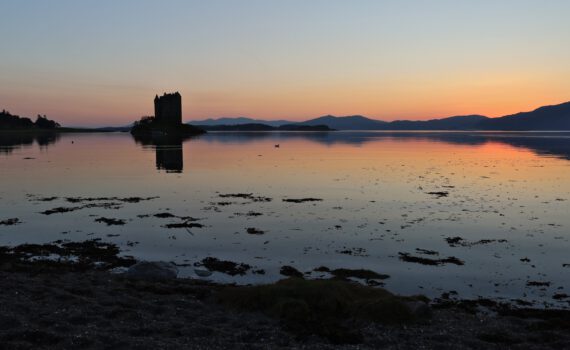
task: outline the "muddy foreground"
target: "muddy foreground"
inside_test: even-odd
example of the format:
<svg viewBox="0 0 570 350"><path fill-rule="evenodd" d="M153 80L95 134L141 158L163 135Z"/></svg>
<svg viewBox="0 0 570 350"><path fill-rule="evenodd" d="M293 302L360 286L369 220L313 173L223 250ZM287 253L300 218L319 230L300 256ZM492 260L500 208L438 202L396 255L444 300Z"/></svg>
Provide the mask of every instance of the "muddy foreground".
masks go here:
<svg viewBox="0 0 570 350"><path fill-rule="evenodd" d="M131 349L178 349L182 348L203 349L284 349L305 348L328 349L420 349L460 349L464 348L487 349L498 348L529 349L550 348L555 349L570 348L570 323L567 313L556 315L545 313L526 314L501 315L491 310L473 312L474 308L458 305L446 307L432 307L431 317L418 321L395 324L383 324L358 320L345 320L343 328L359 332L360 338L353 344L313 334L301 335L288 327L286 323L263 313L238 310L220 303L217 297L225 287L191 280L170 280L154 281L129 279L101 271L11 271L6 269L0 273L0 349L55 348Z"/></svg>
<svg viewBox="0 0 570 350"><path fill-rule="evenodd" d="M160 279L108 272L117 267L134 269L135 259L120 256L116 245L93 241L0 247L0 349L185 349L376 349L380 348L393 349L559 349L570 348L570 310L539 310L500 304L490 300L465 301L449 300L430 301L421 296L404 297L395 295L381 288L356 284L341 274L329 280L306 280L293 276L271 285L257 286L220 285L201 280L168 278ZM45 259L57 255L59 259Z"/></svg>

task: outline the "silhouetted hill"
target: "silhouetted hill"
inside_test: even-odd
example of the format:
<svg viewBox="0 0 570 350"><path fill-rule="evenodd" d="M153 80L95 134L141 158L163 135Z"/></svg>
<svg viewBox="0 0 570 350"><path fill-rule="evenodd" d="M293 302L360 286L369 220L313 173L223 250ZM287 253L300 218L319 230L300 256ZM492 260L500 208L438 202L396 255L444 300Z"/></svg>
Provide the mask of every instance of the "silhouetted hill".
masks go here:
<svg viewBox="0 0 570 350"><path fill-rule="evenodd" d="M382 130L387 123L383 121L370 119L366 117L358 115L352 116L345 116L339 117L328 115L324 116L296 124L303 125L325 125L332 129L343 130Z"/></svg>
<svg viewBox="0 0 570 350"><path fill-rule="evenodd" d="M477 115L469 115L467 116L455 116L446 118L423 121L416 121L400 120L387 123L386 122L384 130L472 130L477 129L479 124L483 121L489 119L488 117Z"/></svg>
<svg viewBox="0 0 570 350"><path fill-rule="evenodd" d="M36 121L34 122L29 118L21 117L11 114L5 110L0 111L0 130L54 130L60 127L58 123L54 121L49 119L45 116L38 115Z"/></svg>
<svg viewBox="0 0 570 350"><path fill-rule="evenodd" d="M264 124L256 123L248 123L250 124L227 125L195 125L198 127L208 131L332 131L334 130L325 125L309 125L289 124L283 125L276 127Z"/></svg>
<svg viewBox="0 0 570 350"><path fill-rule="evenodd" d="M497 118L492 118L481 121L478 125L479 129L484 130L526 131L529 130L555 131L570 130L570 102L566 102L558 105L546 106L542 107L530 112L524 112Z"/></svg>
<svg viewBox="0 0 570 350"><path fill-rule="evenodd" d="M196 121L192 121L186 124L200 125L205 126L213 126L222 125L229 126L233 125L250 124L263 124L276 127L287 124L294 124L294 122L283 120L263 120L255 119L244 117L225 117L227 118L208 119Z"/></svg>

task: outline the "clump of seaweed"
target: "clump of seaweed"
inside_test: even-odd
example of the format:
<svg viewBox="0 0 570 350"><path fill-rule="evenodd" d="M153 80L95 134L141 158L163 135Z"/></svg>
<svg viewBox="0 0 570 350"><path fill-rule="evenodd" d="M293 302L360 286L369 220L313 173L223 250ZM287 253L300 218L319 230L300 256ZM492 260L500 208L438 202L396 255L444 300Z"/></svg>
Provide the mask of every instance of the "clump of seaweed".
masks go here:
<svg viewBox="0 0 570 350"><path fill-rule="evenodd" d="M303 198L295 199L293 198L283 199L283 202L296 203L315 202L319 202L324 200L319 198L313 198L309 197L307 198Z"/></svg>
<svg viewBox="0 0 570 350"><path fill-rule="evenodd" d="M284 276L291 277L303 278L303 273L291 266L287 265L283 266L282 266L280 270L280 274Z"/></svg>
<svg viewBox="0 0 570 350"><path fill-rule="evenodd" d="M19 218L11 218L4 220L0 221L0 225L9 226L16 225L22 223Z"/></svg>
<svg viewBox="0 0 570 350"><path fill-rule="evenodd" d="M248 234L257 235L261 235L265 234L265 231L251 227L249 228L247 228L246 231Z"/></svg>
<svg viewBox="0 0 570 350"><path fill-rule="evenodd" d="M120 209L122 204L115 202L110 202L108 203L94 203L86 204L81 206L69 207L59 207L39 212L44 215L50 215L58 213L65 213L89 208L93 208L116 209Z"/></svg>
<svg viewBox="0 0 570 350"><path fill-rule="evenodd" d="M125 225L126 223L126 221L125 220L112 218L101 217L94 220L95 222L104 223L108 226Z"/></svg>
<svg viewBox="0 0 570 350"><path fill-rule="evenodd" d="M213 271L221 272L232 276L239 275L245 275L247 271L251 269L251 266L247 264L241 263L231 262L233 261L220 260L214 257L207 257L200 262L202 263L195 263L194 266L202 266L207 268L208 270Z"/></svg>
<svg viewBox="0 0 570 350"><path fill-rule="evenodd" d="M436 266L446 264L464 265L463 261L455 257L449 257L441 259L432 259L423 257L419 257L406 253L398 252L400 260L407 262L423 264L424 265L429 265Z"/></svg>
<svg viewBox="0 0 570 350"><path fill-rule="evenodd" d="M269 285L227 287L221 290L218 296L220 302L227 306L242 310L262 312L281 321L286 328L301 337L309 336L315 334L326 338L335 343L357 343L362 341L362 336L358 330L348 328L345 324L348 320L355 319L390 324L399 324L412 322L419 319L418 315L412 311L410 304L427 301L426 297L400 297L380 288L374 288L340 280L306 280L292 277Z"/></svg>
<svg viewBox="0 0 570 350"><path fill-rule="evenodd" d="M444 191L436 191L432 192L427 192L427 194L435 196L437 198L441 198L448 197L449 193L450 192Z"/></svg>
<svg viewBox="0 0 570 350"><path fill-rule="evenodd" d="M460 237L456 236L457 237L449 237L445 238L446 241L450 247L458 247L456 246L471 247L477 245L481 245L493 243L504 243L509 242L505 239L483 239L478 241L470 242Z"/></svg>
<svg viewBox="0 0 570 350"><path fill-rule="evenodd" d="M97 239L80 242L72 242L56 241L52 243L44 244L25 244L12 247L0 247L0 259L3 263L11 265L13 269L20 270L29 271L30 266L41 269L48 268L65 268L82 271L95 269L96 270L106 270L118 267L127 267L133 265L136 261L131 257L126 257L119 256L120 251L118 247L114 244L102 242Z"/></svg>

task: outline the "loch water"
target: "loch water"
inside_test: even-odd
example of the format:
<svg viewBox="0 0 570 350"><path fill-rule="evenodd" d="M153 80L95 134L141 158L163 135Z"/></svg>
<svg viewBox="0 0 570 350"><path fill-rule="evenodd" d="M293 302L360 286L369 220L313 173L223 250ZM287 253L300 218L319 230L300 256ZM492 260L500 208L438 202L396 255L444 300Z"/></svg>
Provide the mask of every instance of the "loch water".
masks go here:
<svg viewBox="0 0 570 350"><path fill-rule="evenodd" d="M452 291L462 298L482 297L508 301L523 300L539 305L568 306L570 299L552 297L570 292L570 133L440 132L342 132L305 133L284 132L252 133L212 133L184 140L139 140L126 133L0 135L0 221L18 217L20 224L0 226L0 245L96 239L117 244L124 254L138 259L171 261L179 265L181 276L198 278L195 266L208 256L252 266L245 275L232 276L218 271L206 278L221 282L254 283L272 282L281 278L280 267L288 265L306 273L307 278L329 277L327 273L314 271L316 267L366 269L391 276L382 281L387 289L404 294L424 294L433 298ZM103 217L125 221L123 225L110 225L96 220ZM169 228L168 224L197 223L204 226ZM58 208L75 208L71 211L49 212Z"/></svg>

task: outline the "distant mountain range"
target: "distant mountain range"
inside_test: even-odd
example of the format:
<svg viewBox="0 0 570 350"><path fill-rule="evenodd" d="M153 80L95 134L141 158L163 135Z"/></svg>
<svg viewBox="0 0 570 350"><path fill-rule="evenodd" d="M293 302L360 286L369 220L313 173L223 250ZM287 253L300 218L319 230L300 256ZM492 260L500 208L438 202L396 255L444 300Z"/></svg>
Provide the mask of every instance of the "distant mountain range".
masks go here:
<svg viewBox="0 0 570 350"><path fill-rule="evenodd" d="M248 123L246 124L222 125L199 125L199 127L207 131L334 131L334 130L325 125L314 125L292 124L286 124L278 126L272 126L264 124L256 123Z"/></svg>
<svg viewBox="0 0 570 350"><path fill-rule="evenodd" d="M262 124L271 126L276 127L283 125L290 124L296 124L296 122L289 121L285 120L263 120L255 119L244 117L223 117L225 118L209 119L195 121L189 122L194 125L207 126L229 125L250 124Z"/></svg>
<svg viewBox="0 0 570 350"><path fill-rule="evenodd" d="M191 124L203 127L221 125L228 126L244 124L262 124L274 127L278 127L283 125L326 126L332 129L341 130L490 130L523 131L535 130L540 131L570 131L570 101L562 104L542 107L530 112L526 112L495 118L490 118L480 115L472 115L458 116L422 121L400 120L389 122L373 119L358 115L350 116L335 116L329 115L320 117L302 122L295 122L283 120L273 121L254 119L242 117L234 118L209 119L201 121L192 121Z"/></svg>

